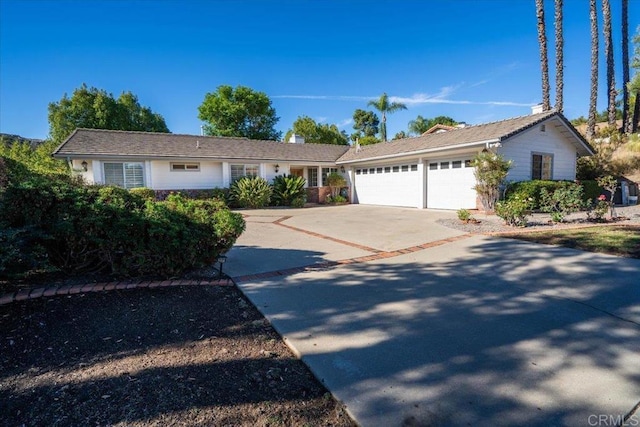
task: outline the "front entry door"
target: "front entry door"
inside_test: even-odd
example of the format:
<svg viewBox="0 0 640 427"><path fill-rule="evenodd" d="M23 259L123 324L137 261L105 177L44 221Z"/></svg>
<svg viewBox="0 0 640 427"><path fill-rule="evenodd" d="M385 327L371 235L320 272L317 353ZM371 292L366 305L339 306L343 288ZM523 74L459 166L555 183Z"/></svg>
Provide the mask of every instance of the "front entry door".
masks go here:
<svg viewBox="0 0 640 427"><path fill-rule="evenodd" d="M290 174L294 176L300 177L304 177L304 169L302 168L291 168L290 170Z"/></svg>

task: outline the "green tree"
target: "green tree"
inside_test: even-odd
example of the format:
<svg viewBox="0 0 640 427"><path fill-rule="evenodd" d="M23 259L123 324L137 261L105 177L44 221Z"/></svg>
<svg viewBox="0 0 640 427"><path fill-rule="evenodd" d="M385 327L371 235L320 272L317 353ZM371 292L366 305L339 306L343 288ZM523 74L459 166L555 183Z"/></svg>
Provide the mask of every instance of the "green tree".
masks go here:
<svg viewBox="0 0 640 427"><path fill-rule="evenodd" d="M379 117L372 111L367 111L360 109L355 109L353 116L353 122L354 120L353 128L357 131L350 137L353 141L364 136L373 137L378 133L379 127Z"/></svg>
<svg viewBox="0 0 640 427"><path fill-rule="evenodd" d="M198 108L199 113L198 118L205 122L204 131L207 135L244 137L252 139L273 140L279 140L282 134L274 129L279 120L269 98L266 94L244 86L237 86L235 89L227 85L220 85L215 92L206 94L203 102Z"/></svg>
<svg viewBox="0 0 640 427"><path fill-rule="evenodd" d="M401 131L399 132L398 132L394 135L393 140L408 138L409 136L405 131Z"/></svg>
<svg viewBox="0 0 640 427"><path fill-rule="evenodd" d="M140 105L136 96L129 92L123 92L117 100L112 94L94 87L89 88L84 84L79 88L75 90L70 98L65 94L59 102L50 103L48 107L48 117L51 137L55 142L60 143L65 139L77 128L85 128L161 132L169 132L163 117L147 108Z"/></svg>
<svg viewBox="0 0 640 427"><path fill-rule="evenodd" d="M622 87L623 91L622 108L622 133L628 133L630 129L629 122L629 87L630 75L629 70L630 66L629 55L629 41L628 18L628 0L622 0L622 56L623 80Z"/></svg>
<svg viewBox="0 0 640 427"><path fill-rule="evenodd" d="M382 141L386 142L387 140L386 125L387 115L395 112L399 110L405 110L407 109L406 105L401 103L395 102L389 102L388 94L384 93L376 100L370 101L367 106L371 106L380 112L382 116L382 119L380 125L380 136Z"/></svg>
<svg viewBox="0 0 640 427"><path fill-rule="evenodd" d="M314 143L340 145L348 145L348 137L344 131L340 131L335 124L320 124L308 116L299 116L293 124L292 129L288 130L285 136L285 140L288 140L292 134L303 136L305 139L305 143Z"/></svg>
<svg viewBox="0 0 640 427"><path fill-rule="evenodd" d="M381 140L374 136L364 136L357 139L358 144L362 146L376 144L381 142Z"/></svg>
<svg viewBox="0 0 640 427"><path fill-rule="evenodd" d="M412 134L421 135L432 127L437 124L447 125L450 126L454 126L459 123L452 118L447 116L438 116L434 118L429 118L425 119L419 114L416 119L409 122L408 124L409 132Z"/></svg>
<svg viewBox="0 0 640 427"><path fill-rule="evenodd" d="M474 187L479 197L485 211L490 212L494 210L500 193L500 187L505 184L506 177L511 167L512 162L506 160L500 155L488 151L484 151L477 154L472 161L476 183Z"/></svg>
<svg viewBox="0 0 640 427"><path fill-rule="evenodd" d="M34 172L42 175L68 175L70 171L68 164L61 160L54 159L51 155L55 149L59 144L51 139L35 146L26 141L15 141L8 144L2 141L5 138L0 138L0 158L8 158L23 165L26 171ZM16 177L18 181L28 179L28 175Z"/></svg>
<svg viewBox="0 0 640 427"><path fill-rule="evenodd" d="M633 111L631 123L631 132L636 133L640 125L640 28L639 26L633 40L635 45L634 50L634 56L632 62L632 66L636 71L633 78L628 85L630 93L634 94Z"/></svg>
<svg viewBox="0 0 640 427"><path fill-rule="evenodd" d="M550 108L550 90L548 65L547 42L545 25L544 10L544 0L535 0L536 8L538 38L540 49L540 58L542 82L542 97L543 111L548 111Z"/></svg>

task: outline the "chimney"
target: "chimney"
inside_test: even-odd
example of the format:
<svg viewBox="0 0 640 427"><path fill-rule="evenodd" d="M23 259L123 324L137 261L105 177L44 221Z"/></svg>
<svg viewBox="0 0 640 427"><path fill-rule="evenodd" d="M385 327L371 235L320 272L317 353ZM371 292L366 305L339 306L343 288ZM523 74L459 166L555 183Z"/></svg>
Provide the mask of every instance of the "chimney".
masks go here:
<svg viewBox="0 0 640 427"><path fill-rule="evenodd" d="M460 122L454 127L459 128L463 128L467 127L467 123L465 122Z"/></svg>
<svg viewBox="0 0 640 427"><path fill-rule="evenodd" d="M297 135L294 132L294 135L293 133L287 142L289 143L302 144L306 143L304 137Z"/></svg>
<svg viewBox="0 0 640 427"><path fill-rule="evenodd" d="M537 114L539 114L543 112L543 104L540 103L531 107L532 113L532 115Z"/></svg>

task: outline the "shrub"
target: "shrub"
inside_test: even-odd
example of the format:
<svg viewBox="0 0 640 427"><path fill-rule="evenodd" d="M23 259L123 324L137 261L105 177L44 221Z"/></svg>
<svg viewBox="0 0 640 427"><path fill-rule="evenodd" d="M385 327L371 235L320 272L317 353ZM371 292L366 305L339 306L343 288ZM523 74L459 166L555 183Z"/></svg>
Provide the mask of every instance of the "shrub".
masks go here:
<svg viewBox="0 0 640 427"><path fill-rule="evenodd" d="M262 177L243 177L232 184L230 191L230 198L241 207L252 208L254 209L268 206L272 192L272 187Z"/></svg>
<svg viewBox="0 0 640 427"><path fill-rule="evenodd" d="M156 195L154 190L149 188L143 187L139 187L141 188L133 188L129 190L130 192L131 193L142 198L146 200L154 201L156 199Z"/></svg>
<svg viewBox="0 0 640 427"><path fill-rule="evenodd" d="M327 196L326 201L327 203L331 204L346 203L347 201L346 197L343 196L339 194L338 194L334 196L331 195Z"/></svg>
<svg viewBox="0 0 640 427"><path fill-rule="evenodd" d="M507 225L514 226L525 227L527 224L527 216L530 216L531 210L532 200L516 197L514 197L508 200L504 200L496 203L495 210L496 215L504 220Z"/></svg>
<svg viewBox="0 0 640 427"><path fill-rule="evenodd" d="M326 180L327 185L330 187L331 197L335 200L336 197L339 196L340 190L343 187L347 184L346 180L343 176L336 172L331 172L333 173L328 174Z"/></svg>
<svg viewBox="0 0 640 427"><path fill-rule="evenodd" d="M305 206L307 199L307 198L306 194L304 194L292 200L291 205L291 207L296 208L302 208Z"/></svg>
<svg viewBox="0 0 640 427"><path fill-rule="evenodd" d="M568 181L535 180L534 180L529 181L524 181L512 183L508 186L505 197L508 201L516 196L519 199L531 199L531 210L541 210L541 193L543 189L545 189L550 192L554 192L554 191L567 183Z"/></svg>
<svg viewBox="0 0 640 427"><path fill-rule="evenodd" d="M591 201L598 198L602 193L603 190L596 180L584 180L579 182L583 188L583 199L586 201Z"/></svg>
<svg viewBox="0 0 640 427"><path fill-rule="evenodd" d="M472 217L470 212L466 209L459 209L457 212L458 219L464 222L468 222Z"/></svg>
<svg viewBox="0 0 640 427"><path fill-rule="evenodd" d="M306 192L305 187L306 181L304 178L292 175L286 175L276 176L273 182L273 187L272 202L279 206L292 206L294 200L298 199L304 196L306 199Z"/></svg>
<svg viewBox="0 0 640 427"><path fill-rule="evenodd" d="M592 200L588 207L587 216L590 220L597 221L602 221L605 216L609 210L609 204L606 200L606 195L602 195L597 198Z"/></svg>
<svg viewBox="0 0 640 427"><path fill-rule="evenodd" d="M541 198L541 211L551 213L551 219L555 222L563 222L565 217L569 214L578 211L584 206L583 195L583 188L580 184L566 182L558 188L551 192L544 188L541 189L540 200Z"/></svg>
<svg viewBox="0 0 640 427"><path fill-rule="evenodd" d="M98 272L123 276L139 276L150 275L167 277L180 274L191 268L205 266L231 247L246 225L240 215L229 211L221 200L201 201L189 200L178 195L170 196L166 202L152 202L121 188L98 186L83 186L73 181L35 177L19 184L9 186L0 198L0 223L7 232L2 238L11 247L0 252L0 265L21 256L38 261L41 252L46 254L46 260L51 266L70 274ZM19 270L31 269L34 263L25 263Z"/></svg>
<svg viewBox="0 0 640 427"><path fill-rule="evenodd" d="M490 152L480 152L474 158L472 162L474 169L474 175L476 179L476 184L474 187L481 201L484 210L489 212L494 210L500 193L500 187L504 185L506 177L511 166L511 161L507 161L500 155Z"/></svg>

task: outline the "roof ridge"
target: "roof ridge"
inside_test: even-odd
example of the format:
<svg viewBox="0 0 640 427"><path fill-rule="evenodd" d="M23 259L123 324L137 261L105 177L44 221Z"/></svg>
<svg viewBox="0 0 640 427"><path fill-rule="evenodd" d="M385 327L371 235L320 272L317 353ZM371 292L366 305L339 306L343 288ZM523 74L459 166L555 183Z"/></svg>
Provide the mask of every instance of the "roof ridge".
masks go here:
<svg viewBox="0 0 640 427"><path fill-rule="evenodd" d="M471 125L460 128L457 128L453 130L469 129L470 128L491 125L519 119L536 116L552 115L553 113L557 113L557 110L551 109L540 113L532 114L526 114L522 115L489 122L479 124Z"/></svg>

